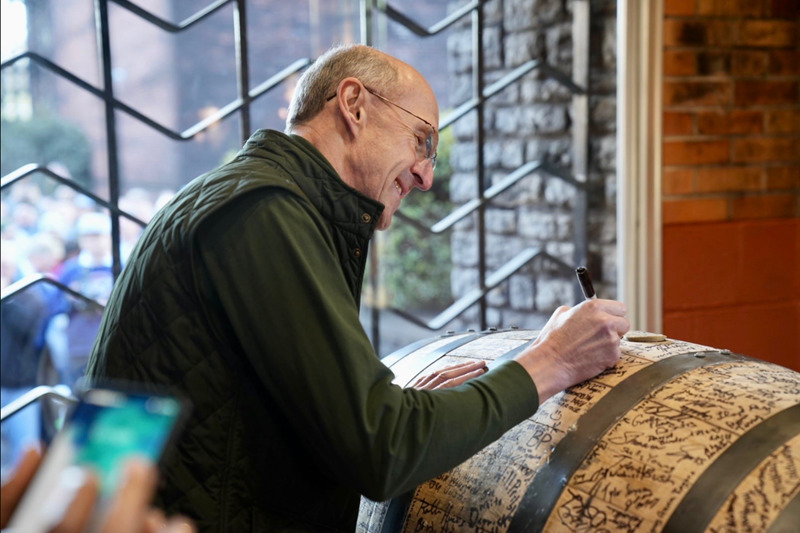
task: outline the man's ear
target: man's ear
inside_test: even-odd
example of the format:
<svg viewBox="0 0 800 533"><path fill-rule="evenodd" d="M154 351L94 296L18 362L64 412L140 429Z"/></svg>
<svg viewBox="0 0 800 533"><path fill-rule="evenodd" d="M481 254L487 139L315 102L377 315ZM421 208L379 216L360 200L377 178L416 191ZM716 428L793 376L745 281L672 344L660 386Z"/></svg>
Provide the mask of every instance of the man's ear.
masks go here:
<svg viewBox="0 0 800 533"><path fill-rule="evenodd" d="M356 78L345 78L339 84L336 96L339 111L344 123L348 130L354 137L358 135L365 125L366 119L366 90L363 84Z"/></svg>

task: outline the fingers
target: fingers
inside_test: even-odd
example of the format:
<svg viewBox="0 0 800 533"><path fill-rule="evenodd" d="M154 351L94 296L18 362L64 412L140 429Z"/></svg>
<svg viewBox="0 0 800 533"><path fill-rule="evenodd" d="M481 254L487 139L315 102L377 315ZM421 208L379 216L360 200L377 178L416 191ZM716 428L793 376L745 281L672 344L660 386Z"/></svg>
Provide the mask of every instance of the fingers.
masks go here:
<svg viewBox="0 0 800 533"><path fill-rule="evenodd" d="M75 485L73 498L67 504L60 522L50 530L50 533L79 533L84 531L90 520L99 492L99 482L97 477L85 470L78 467L72 467L62 473L62 484ZM57 503L53 506L54 510L61 505Z"/></svg>
<svg viewBox="0 0 800 533"><path fill-rule="evenodd" d="M159 530L159 533L196 533L197 530L193 523L187 519L182 517L174 517L169 520L161 530Z"/></svg>
<svg viewBox="0 0 800 533"><path fill-rule="evenodd" d="M165 528L167 521L166 517L160 509L153 508L148 513L143 524L142 533L157 533L161 531Z"/></svg>
<svg viewBox="0 0 800 533"><path fill-rule="evenodd" d="M436 385L431 388L434 390L455 387L469 380L484 374L488 370L485 368L480 368L480 369L455 377L447 379Z"/></svg>
<svg viewBox="0 0 800 533"><path fill-rule="evenodd" d="M444 367L430 374L424 376L415 381L412 387L423 389L432 384L439 384L447 380L457 376L464 372L470 372L480 367L485 367L485 361L471 361L464 363L460 363Z"/></svg>
<svg viewBox="0 0 800 533"><path fill-rule="evenodd" d="M126 478L115 496L102 529L103 533L138 533L143 530L148 513L149 504L156 488L158 475L155 466L143 460L133 459L126 466Z"/></svg>
<svg viewBox="0 0 800 533"><path fill-rule="evenodd" d="M184 517L179 516L173 517L168 520L160 510L156 509L151 509L146 518L142 533L195 533L196 529L191 521Z"/></svg>
<svg viewBox="0 0 800 533"><path fill-rule="evenodd" d="M40 465L42 456L40 451L36 448L29 448L22 457L8 480L2 487L0 491L0 527L6 527L11 515L16 508L23 494Z"/></svg>
<svg viewBox="0 0 800 533"><path fill-rule="evenodd" d="M601 315L593 319L606 324L612 330L616 332L620 338L630 329L630 323L627 317L627 309L624 303L612 300L596 299L583 301L575 308L576 312L582 312L595 313Z"/></svg>
<svg viewBox="0 0 800 533"><path fill-rule="evenodd" d="M127 467L125 480L114 498L104 523L103 533L193 533L197 531L190 521L183 517L174 517L167 521L159 510L147 509L156 488L158 476L156 468L146 460L132 460ZM42 512L46 513L48 524L58 523L50 529L48 533L83 533L90 523L99 496L99 479L82 467L70 467L61 474L59 481L60 487L48 501ZM36 449L28 449L8 481L3 485L0 500L2 508L2 527L6 526L18 503L40 465L43 455Z"/></svg>
<svg viewBox="0 0 800 533"><path fill-rule="evenodd" d="M616 364L621 356L620 339L630 328L626 307L622 302L600 299L585 300L572 308L559 308L551 317L530 348L515 358L528 371L536 386L541 402L566 388L591 378Z"/></svg>
<svg viewBox="0 0 800 533"><path fill-rule="evenodd" d="M627 315L627 308L625 304L616 300L600 299L593 299L591 300L586 300L577 305L576 308L583 307L589 308L595 311L611 314L611 315L623 317Z"/></svg>
<svg viewBox="0 0 800 533"><path fill-rule="evenodd" d="M418 379L412 386L418 389L432 390L436 389L453 387L461 384L475 377L482 375L487 370L485 361L479 360L447 366L440 369L430 374Z"/></svg>

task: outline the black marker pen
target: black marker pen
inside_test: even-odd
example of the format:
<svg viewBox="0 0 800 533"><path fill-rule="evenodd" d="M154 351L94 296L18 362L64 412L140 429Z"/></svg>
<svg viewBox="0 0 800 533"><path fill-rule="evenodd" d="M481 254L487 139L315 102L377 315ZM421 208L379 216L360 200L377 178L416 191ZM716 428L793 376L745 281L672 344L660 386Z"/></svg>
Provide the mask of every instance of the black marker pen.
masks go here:
<svg viewBox="0 0 800 533"><path fill-rule="evenodd" d="M592 282L591 277L587 268L583 266L576 268L576 274L582 290L584 295L586 299L596 299L596 294Z"/></svg>

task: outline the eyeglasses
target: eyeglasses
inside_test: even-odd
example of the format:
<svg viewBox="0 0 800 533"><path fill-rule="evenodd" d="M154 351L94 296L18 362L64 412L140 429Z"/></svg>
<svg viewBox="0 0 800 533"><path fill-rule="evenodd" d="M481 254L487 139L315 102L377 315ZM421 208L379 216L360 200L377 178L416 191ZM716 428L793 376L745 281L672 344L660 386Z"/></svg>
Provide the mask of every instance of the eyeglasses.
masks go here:
<svg viewBox="0 0 800 533"><path fill-rule="evenodd" d="M431 164L432 169L435 169L437 157L437 153L434 149L434 135L436 130L432 124L426 120L396 103L384 97L374 90L365 86L365 89L370 93L383 101L396 107L421 121L429 127L430 131L426 137L424 142L424 146L418 141L417 154L420 159L427 159ZM326 100L330 102L336 95L335 93Z"/></svg>

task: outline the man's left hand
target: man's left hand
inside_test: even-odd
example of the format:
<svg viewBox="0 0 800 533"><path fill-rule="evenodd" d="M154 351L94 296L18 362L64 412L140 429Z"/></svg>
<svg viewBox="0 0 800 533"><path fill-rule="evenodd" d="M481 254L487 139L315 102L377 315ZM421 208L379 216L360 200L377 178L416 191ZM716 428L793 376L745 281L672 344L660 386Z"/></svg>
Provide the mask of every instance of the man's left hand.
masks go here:
<svg viewBox="0 0 800 533"><path fill-rule="evenodd" d="M486 361L481 360L462 363L441 368L433 373L422 377L413 383L412 387L424 390L434 390L455 387L471 379L484 374L488 369L486 365Z"/></svg>

